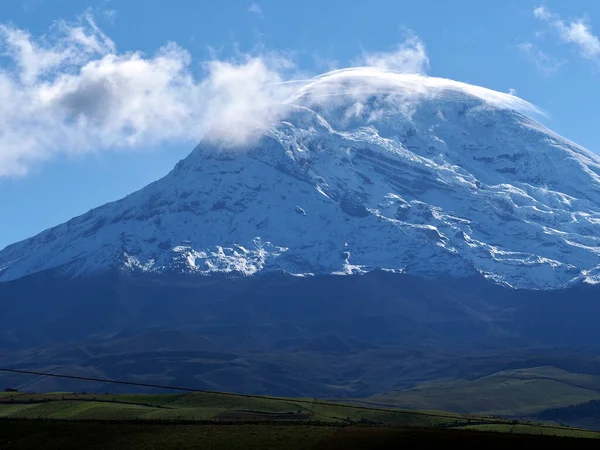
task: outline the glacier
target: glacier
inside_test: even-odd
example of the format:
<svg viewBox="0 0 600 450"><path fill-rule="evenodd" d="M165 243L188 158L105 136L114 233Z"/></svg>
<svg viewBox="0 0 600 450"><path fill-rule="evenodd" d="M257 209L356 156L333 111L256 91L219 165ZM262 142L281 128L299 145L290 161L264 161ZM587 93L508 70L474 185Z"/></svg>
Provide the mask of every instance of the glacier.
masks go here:
<svg viewBox="0 0 600 450"><path fill-rule="evenodd" d="M268 124L257 124L257 139L235 147L207 138L163 178L122 199L117 200L0 251L0 283L47 271L62 277L78 277L114 270L133 273L251 276L278 271L298 276L355 274L381 270L431 277L467 277L479 274L506 287L529 289L557 289L577 283L600 282L600 157L548 129L536 120L541 111L517 97L449 80L361 67L331 72L303 83L281 104L275 105L277 119Z"/></svg>

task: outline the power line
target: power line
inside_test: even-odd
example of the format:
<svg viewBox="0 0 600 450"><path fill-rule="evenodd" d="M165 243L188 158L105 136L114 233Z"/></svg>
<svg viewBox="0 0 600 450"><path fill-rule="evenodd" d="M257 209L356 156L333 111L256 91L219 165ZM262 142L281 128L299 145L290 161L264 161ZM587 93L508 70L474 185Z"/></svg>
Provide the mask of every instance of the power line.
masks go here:
<svg viewBox="0 0 600 450"><path fill-rule="evenodd" d="M181 387L177 387L162 385L143 383L123 381L107 379L59 374L14 369L0 368L0 372L6 372L11 373L51 377L96 382L134 386L171 390L175 390L188 392L205 393L217 393L226 394L220 392L197 389ZM228 393L228 395L237 396L245 396L244 394Z"/></svg>
<svg viewBox="0 0 600 450"><path fill-rule="evenodd" d="M58 378L97 382L142 387L189 392L228 396L242 398L265 399L265 396L253 394L246 394L181 387L144 383L115 380L71 375L55 374L44 372L32 371L16 369L0 368L0 372L51 377ZM278 398L274 398L289 402L306 404L341 407L364 410L391 412L445 418L457 418L455 416L440 414L428 413L417 411L409 411L370 407L315 400Z"/></svg>
<svg viewBox="0 0 600 450"><path fill-rule="evenodd" d="M349 408L361 410L385 412L419 416L452 419L457 419L458 414L454 415L416 411L395 409L379 408L316 400L296 399L269 397L253 394L244 394L191 388L145 383L133 382L99 378L41 372L16 369L0 368L0 372L48 377L86 381L142 387L198 393L244 398L262 399L269 398L284 401L290 403L296 403L314 405L331 406L343 408ZM506 420L490 418L479 418L463 415L464 419L477 422L500 424L511 424L511 422ZM536 427L550 429L593 432L587 429L555 426L551 425L535 424Z"/></svg>

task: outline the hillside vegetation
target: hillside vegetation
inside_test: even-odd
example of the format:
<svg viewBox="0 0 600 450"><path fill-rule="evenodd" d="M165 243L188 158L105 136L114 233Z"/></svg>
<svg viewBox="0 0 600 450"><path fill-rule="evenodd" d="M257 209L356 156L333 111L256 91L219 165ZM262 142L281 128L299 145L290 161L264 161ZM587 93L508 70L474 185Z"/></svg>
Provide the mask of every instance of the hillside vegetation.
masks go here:
<svg viewBox="0 0 600 450"><path fill-rule="evenodd" d="M538 367L528 369L506 370L473 380L457 380L422 384L414 388L389 392L371 397L365 403L415 409L427 409L509 416L530 416L547 409L558 408L600 399L600 377L593 375L573 373L552 367Z"/></svg>

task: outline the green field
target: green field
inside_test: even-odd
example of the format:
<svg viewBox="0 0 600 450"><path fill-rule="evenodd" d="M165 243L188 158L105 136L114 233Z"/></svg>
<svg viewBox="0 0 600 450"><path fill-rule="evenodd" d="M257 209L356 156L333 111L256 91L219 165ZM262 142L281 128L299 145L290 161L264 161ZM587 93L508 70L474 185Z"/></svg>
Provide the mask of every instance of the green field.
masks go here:
<svg viewBox="0 0 600 450"><path fill-rule="evenodd" d="M596 448L600 433L542 423L522 422L481 415L407 410L345 404L309 399L294 399L207 392L158 395L129 395L58 393L14 393L0 396L0 448L9 450L42 448L51 449L100 448L156 449L294 449L419 448L462 447L476 445L490 449L522 444L550 448Z"/></svg>
<svg viewBox="0 0 600 450"><path fill-rule="evenodd" d="M146 420L207 421L272 421L318 422L339 424L363 423L412 426L458 425L475 420L488 420L471 418L461 414L431 413L367 407L362 407L305 399L287 399L214 393L199 393L172 395L167 395L53 394L41 394L19 393L0 398L0 417L17 419L92 420L126 420L131 419Z"/></svg>
<svg viewBox="0 0 600 450"><path fill-rule="evenodd" d="M481 430L571 436L600 437L600 433L539 423L523 422L516 427L514 421L490 416L428 411L420 411L352 405L307 399L292 399L219 393L195 393L156 395L128 395L57 393L49 394L27 393L14 393L0 397L0 419L32 419L80 421L144 421L161 423L204 422L219 424L244 423L297 424L342 427L353 425L446 428L477 427Z"/></svg>
<svg viewBox="0 0 600 450"><path fill-rule="evenodd" d="M473 380L457 380L424 384L411 389L393 391L368 398L364 404L373 404L414 409L428 409L461 412L471 412L479 414L509 416L530 416L548 409L568 406L600 399L600 377L591 375L572 373L552 367L540 367L536 368L503 371Z"/></svg>

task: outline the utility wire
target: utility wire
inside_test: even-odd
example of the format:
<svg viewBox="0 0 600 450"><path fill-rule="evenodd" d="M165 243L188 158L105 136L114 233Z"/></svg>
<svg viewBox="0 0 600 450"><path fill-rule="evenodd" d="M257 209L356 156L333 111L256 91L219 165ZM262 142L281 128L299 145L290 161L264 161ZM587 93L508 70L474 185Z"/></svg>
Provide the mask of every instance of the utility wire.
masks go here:
<svg viewBox="0 0 600 450"><path fill-rule="evenodd" d="M260 395L236 393L181 387L154 384L133 382L99 378L41 372L16 369L0 368L0 372L29 375L86 381L142 387L197 393L219 395L242 398L263 399L268 398ZM270 397L270 398L291 403L295 403L315 405L330 406L342 408L349 408L361 410L385 412L396 413L410 415L430 417L450 419L456 419L461 414L453 415L449 415L441 413L432 413L419 411L379 408L316 400L280 398L276 397ZM489 418L478 418L463 414L463 418L475 422L502 424L512 424L508 420ZM565 427L541 424L528 424L518 423L524 425L529 425L549 429L594 432L591 430L580 428Z"/></svg>
<svg viewBox="0 0 600 450"><path fill-rule="evenodd" d="M4 372L29 375L46 376L57 378L80 380L105 383L125 385L143 387L191 392L202 393L207 393L226 394L225 392L220 392L182 387L177 387L162 385L142 383L105 379L90 377L86 377L70 375L56 374L42 372L22 370L14 369L0 368L0 372ZM239 396L247 397L244 394L228 393L226 395ZM256 398L260 398L260 396L255 396Z"/></svg>

